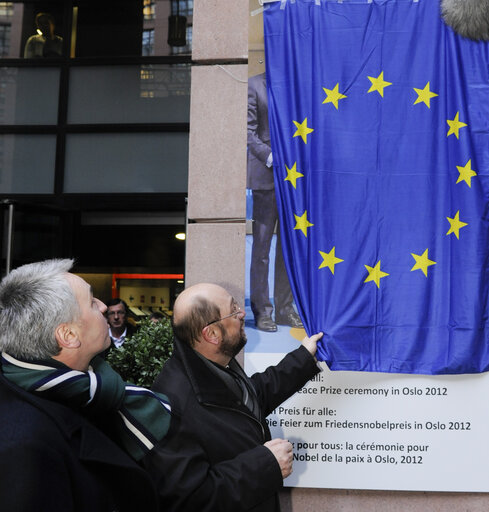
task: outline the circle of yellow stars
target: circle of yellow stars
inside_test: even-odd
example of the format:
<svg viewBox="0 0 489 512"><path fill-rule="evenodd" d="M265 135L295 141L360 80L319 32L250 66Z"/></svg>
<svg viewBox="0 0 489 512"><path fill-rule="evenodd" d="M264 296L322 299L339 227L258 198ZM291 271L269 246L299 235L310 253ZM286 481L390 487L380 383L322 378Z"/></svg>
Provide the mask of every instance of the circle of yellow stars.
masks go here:
<svg viewBox="0 0 489 512"><path fill-rule="evenodd" d="M431 88L430 81L422 88L412 87L417 96L412 105L422 104L431 110L431 101L439 96ZM322 104L330 104L339 111L340 101L349 97L340 90L340 85L338 81L332 88L323 87L326 96ZM431 260L428 255L429 248L426 248L422 254L410 253L415 262L410 271L420 270L428 278L428 267L436 265L436 261ZM319 251L322 260L318 269L328 269L334 275L336 265L345 261L336 256L336 247L334 246L327 252ZM390 275L381 269L381 261L380 258L374 266L364 265L368 274L363 283L373 282L380 289L380 280ZM382 70L377 77L367 76L371 86L366 93L377 92L382 99L386 89L394 84L384 79L384 74ZM455 184L464 183L471 189L471 179L478 175L472 168L471 158L464 165L456 165L459 175ZM306 116L302 122L293 120L296 129L292 138L300 137L306 145L308 141L308 137L315 131L309 124ZM460 237L460 230L469 224L460 219L460 211L456 211L453 217L446 217L450 227L445 236L453 234L459 241ZM469 125L460 120L460 114L458 110L452 119L447 119L448 129L447 138L452 135L459 139L461 130ZM296 224L293 230L299 230L307 239L307 230L315 225L307 217L307 209L300 215L294 214ZM297 170L297 162L294 162L291 167L285 166L287 175L284 181L288 181L297 190L297 181L305 176L301 171Z"/></svg>

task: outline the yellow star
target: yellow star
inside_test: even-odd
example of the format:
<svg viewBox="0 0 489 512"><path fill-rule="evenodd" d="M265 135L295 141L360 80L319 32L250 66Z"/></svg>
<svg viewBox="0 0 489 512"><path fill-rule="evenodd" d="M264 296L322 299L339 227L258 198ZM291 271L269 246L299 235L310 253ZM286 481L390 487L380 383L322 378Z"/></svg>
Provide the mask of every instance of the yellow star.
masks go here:
<svg viewBox="0 0 489 512"><path fill-rule="evenodd" d="M429 259L428 258L428 249L426 249L422 255L417 255L413 253L411 253L412 257L414 258L416 263L414 265L411 270L411 271L418 270L422 270L422 271L427 278L427 270L428 266L434 265L437 263L436 262Z"/></svg>
<svg viewBox="0 0 489 512"><path fill-rule="evenodd" d="M337 83L334 88L335 89L330 90L326 88L322 87L325 92L327 96L323 102L323 104L328 103L333 103L333 104L337 110L338 108L338 101L341 99L347 98L347 96L340 93L339 90L339 83Z"/></svg>
<svg viewBox="0 0 489 512"><path fill-rule="evenodd" d="M296 183L297 179L304 176L304 175L297 171L296 168L296 161L290 170L287 166L285 166L287 171L287 176L284 181L290 181L294 188L296 188Z"/></svg>
<svg viewBox="0 0 489 512"><path fill-rule="evenodd" d="M384 95L384 88L389 86L393 84L384 80L383 75L383 70L377 78L376 78L368 76L369 81L370 80L372 84L369 90L368 89L368 93L376 91L383 97Z"/></svg>
<svg viewBox="0 0 489 512"><path fill-rule="evenodd" d="M430 82L427 82L426 87L425 85L424 89L420 89L414 88L419 97L415 100L414 105L422 102L425 103L428 108L430 108L430 99L439 95L435 93L430 91L429 86L430 88Z"/></svg>
<svg viewBox="0 0 489 512"><path fill-rule="evenodd" d="M475 171L471 169L471 159L469 159L466 165L462 167L463 166L457 166L457 168L459 172L459 176L457 181L456 184L460 183L461 181L465 181L469 187L470 189L471 187L471 178L478 175Z"/></svg>
<svg viewBox="0 0 489 512"><path fill-rule="evenodd" d="M447 217L447 221L448 220L450 224L450 228L446 235L453 233L456 235L457 239L459 239L459 230L463 227L469 225L459 220L459 212L458 210L456 214L455 214L454 218L451 218Z"/></svg>
<svg viewBox="0 0 489 512"><path fill-rule="evenodd" d="M300 136L305 144L307 144L307 136L308 134L313 132L314 130L313 129L308 127L307 124L307 116L302 123L296 122L298 121L293 121L297 129L298 130L294 133L293 138L299 136Z"/></svg>
<svg viewBox="0 0 489 512"><path fill-rule="evenodd" d="M460 121L459 120L459 112L457 112L454 119L452 120L447 120L447 124L448 124L450 128L447 134L447 137L453 134L455 135L458 140L459 138L459 132L460 128L468 126L467 125L467 124Z"/></svg>
<svg viewBox="0 0 489 512"><path fill-rule="evenodd" d="M307 219L307 210L301 215L303 216L294 215L296 222L296 226L293 228L296 230L301 230L306 238L307 236L307 228L312 226L315 224L310 223Z"/></svg>
<svg viewBox="0 0 489 512"><path fill-rule="evenodd" d="M367 265L364 265L367 270L369 274L365 280L364 283L371 281L375 282L375 283L379 289L380 287L380 279L389 275L389 274L384 272L380 270L380 265L381 261L379 260L375 266L376 267L371 267Z"/></svg>
<svg viewBox="0 0 489 512"><path fill-rule="evenodd" d="M335 266L336 264L344 261L344 260L336 257L335 254L335 247L333 247L329 253L324 253L326 252L319 251L322 257L323 257L323 261L319 267L319 269L323 268L328 267L333 275L334 275Z"/></svg>

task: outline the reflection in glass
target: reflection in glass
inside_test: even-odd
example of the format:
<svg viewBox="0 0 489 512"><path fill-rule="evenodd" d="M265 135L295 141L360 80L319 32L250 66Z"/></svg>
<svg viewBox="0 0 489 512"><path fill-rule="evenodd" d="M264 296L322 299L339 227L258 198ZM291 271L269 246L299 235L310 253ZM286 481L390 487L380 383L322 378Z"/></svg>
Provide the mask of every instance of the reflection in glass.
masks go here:
<svg viewBox="0 0 489 512"><path fill-rule="evenodd" d="M13 3L11 2L0 2L0 16L3 17L11 17L13 14Z"/></svg>
<svg viewBox="0 0 489 512"><path fill-rule="evenodd" d="M131 1L109 0L38 1L0 2L0 58L30 58L61 57L63 46L70 47L70 57L163 56L178 53L190 54L192 38L193 0L179 0L179 12L181 17L186 17L186 45L181 47L173 47L168 44L169 28L169 17L177 12L177 4L175 0L137 0ZM62 37L70 40L64 46ZM48 15L52 16L51 21L46 21ZM69 19L73 24L67 25Z"/></svg>
<svg viewBox="0 0 489 512"><path fill-rule="evenodd" d="M192 0L171 0L171 7L174 13L178 9L181 15L183 15L187 17L192 16L193 12L193 7L194 1Z"/></svg>
<svg viewBox="0 0 489 512"><path fill-rule="evenodd" d="M103 123L162 123L189 122L190 96L190 66L186 64L178 65L163 65L156 64L143 66L77 67L71 69L68 111L68 122L80 124Z"/></svg>
<svg viewBox="0 0 489 512"><path fill-rule="evenodd" d="M169 40L173 39L173 43L171 45L171 53L174 55L191 53L192 47L192 30L193 8L193 0L171 0L171 10L172 14L169 26ZM177 27L178 23L182 26ZM173 29L174 34L171 34Z"/></svg>
<svg viewBox="0 0 489 512"><path fill-rule="evenodd" d="M39 194L54 193L54 177L56 136L46 135L0 135L0 193Z"/></svg>
<svg viewBox="0 0 489 512"><path fill-rule="evenodd" d="M9 56L10 52L11 42L11 20L13 13L13 6L12 2L0 2L0 58L4 58Z"/></svg>
<svg viewBox="0 0 489 512"><path fill-rule="evenodd" d="M15 217L14 248L14 265L16 260L25 261L26 257L31 261L38 261L55 257L63 253L63 241L66 236L63 232L63 224L59 214L40 211L22 211L16 208Z"/></svg>
<svg viewBox="0 0 489 512"><path fill-rule="evenodd" d="M142 65L140 73L141 79L141 98L155 98L166 99L165 111L165 119L159 122L169 122L168 114L173 118L172 122L189 122L190 94L190 68L188 64L177 64L172 66L154 65ZM160 115L164 112L161 109Z"/></svg>
<svg viewBox="0 0 489 512"><path fill-rule="evenodd" d="M155 7L155 1L153 0L144 0L143 3L143 9L144 19L147 20L153 20L155 17L156 8Z"/></svg>
<svg viewBox="0 0 489 512"><path fill-rule="evenodd" d="M67 136L64 193L182 193L187 191L188 173L188 133L133 133L131 134L73 134Z"/></svg>
<svg viewBox="0 0 489 512"><path fill-rule="evenodd" d="M50 124L55 125L57 121L59 80L59 70L55 68L26 68L4 67L0 69L0 124L31 124L35 125Z"/></svg>
<svg viewBox="0 0 489 512"><path fill-rule="evenodd" d="M118 0L92 1L78 1L76 29L76 57L108 56L157 56L170 55L172 50L168 43L168 19L171 14L171 2L167 0L148 0L129 2L122 2Z"/></svg>
<svg viewBox="0 0 489 512"><path fill-rule="evenodd" d="M9 55L10 47L10 34L11 30L10 25L6 24L0 24L0 58L4 58Z"/></svg>
<svg viewBox="0 0 489 512"><path fill-rule="evenodd" d="M147 29L143 30L143 50L142 52L143 56L149 56L154 55L154 29Z"/></svg>
<svg viewBox="0 0 489 512"><path fill-rule="evenodd" d="M0 2L0 58L32 58L61 57L62 53L63 42L60 35L63 31L63 15L65 11L65 7L62 2L46 1L34 2Z"/></svg>
<svg viewBox="0 0 489 512"><path fill-rule="evenodd" d="M172 47L172 54L175 55L181 55L191 53L192 47L192 38L193 28L191 25L187 25L186 28L186 45L184 46L179 46L181 47L176 46Z"/></svg>

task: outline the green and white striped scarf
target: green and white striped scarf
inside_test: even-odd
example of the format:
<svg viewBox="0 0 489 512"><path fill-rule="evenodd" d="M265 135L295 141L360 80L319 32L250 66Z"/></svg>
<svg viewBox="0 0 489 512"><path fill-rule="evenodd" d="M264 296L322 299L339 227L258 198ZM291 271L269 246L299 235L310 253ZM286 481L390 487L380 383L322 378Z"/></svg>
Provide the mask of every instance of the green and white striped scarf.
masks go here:
<svg viewBox="0 0 489 512"><path fill-rule="evenodd" d="M98 356L92 360L88 372L74 370L56 360L29 362L17 359L2 351L1 370L8 380L29 392L66 405L92 417L106 418L109 412L113 412L114 423L112 427L116 437L115 441L130 455L138 461L164 437L169 428L171 408L167 396L126 383L122 379L103 358Z"/></svg>

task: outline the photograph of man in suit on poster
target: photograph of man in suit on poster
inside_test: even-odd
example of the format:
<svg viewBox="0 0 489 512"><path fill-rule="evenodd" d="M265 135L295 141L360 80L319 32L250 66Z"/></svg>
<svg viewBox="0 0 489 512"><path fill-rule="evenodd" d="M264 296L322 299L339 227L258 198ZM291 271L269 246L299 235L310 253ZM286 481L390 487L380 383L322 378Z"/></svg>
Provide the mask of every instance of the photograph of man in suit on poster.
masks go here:
<svg viewBox="0 0 489 512"><path fill-rule="evenodd" d="M253 236L250 273L250 302L257 329L267 332L277 332L277 325L285 325L302 329L302 322L293 307L293 298L282 254L280 231L274 184L273 156L271 147L268 118L268 104L265 72L249 78L248 87L247 143L248 147L247 174L247 188L252 190L252 232ZM268 281L271 243L275 231L277 235L274 268L275 272L274 277L273 306L270 297ZM275 309L275 314L272 319L272 314Z"/></svg>

